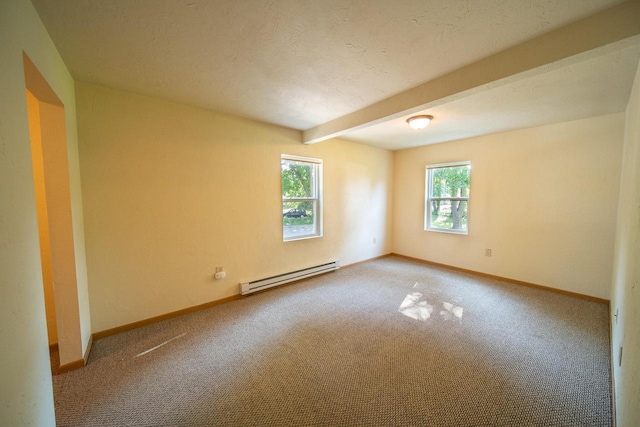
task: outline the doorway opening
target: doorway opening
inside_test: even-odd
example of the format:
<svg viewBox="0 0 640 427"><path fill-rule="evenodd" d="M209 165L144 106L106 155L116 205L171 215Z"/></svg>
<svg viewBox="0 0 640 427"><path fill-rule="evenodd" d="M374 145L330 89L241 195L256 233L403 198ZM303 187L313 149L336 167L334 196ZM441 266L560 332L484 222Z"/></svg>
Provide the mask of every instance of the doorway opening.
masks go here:
<svg viewBox="0 0 640 427"><path fill-rule="evenodd" d="M75 256L71 206L65 113L63 104L28 57L23 53L27 107L39 236L47 330L53 374L77 367L79 361L83 361L82 352Z"/></svg>

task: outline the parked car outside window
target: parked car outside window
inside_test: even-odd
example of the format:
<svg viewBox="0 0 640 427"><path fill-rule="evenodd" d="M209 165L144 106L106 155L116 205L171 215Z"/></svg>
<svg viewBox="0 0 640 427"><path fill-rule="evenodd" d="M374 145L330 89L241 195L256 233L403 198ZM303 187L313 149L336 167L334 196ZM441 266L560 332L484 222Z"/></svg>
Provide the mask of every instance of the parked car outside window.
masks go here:
<svg viewBox="0 0 640 427"><path fill-rule="evenodd" d="M284 217L292 218L296 218L305 217L308 215L304 209L294 208L296 209L291 209L283 214Z"/></svg>

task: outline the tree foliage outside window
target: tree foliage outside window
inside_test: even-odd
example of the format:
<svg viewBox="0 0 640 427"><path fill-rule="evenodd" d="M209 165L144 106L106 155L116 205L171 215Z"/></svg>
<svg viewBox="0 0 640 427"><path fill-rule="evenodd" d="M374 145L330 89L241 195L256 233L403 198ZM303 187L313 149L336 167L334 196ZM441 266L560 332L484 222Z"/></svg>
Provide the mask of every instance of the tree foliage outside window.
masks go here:
<svg viewBox="0 0 640 427"><path fill-rule="evenodd" d="M315 237L320 237L322 233L321 188L322 160L282 155L281 160L283 236L284 241Z"/></svg>
<svg viewBox="0 0 640 427"><path fill-rule="evenodd" d="M467 234L468 230L468 210L470 191L470 162L457 162L445 164L427 166L426 184L425 230L442 231Z"/></svg>

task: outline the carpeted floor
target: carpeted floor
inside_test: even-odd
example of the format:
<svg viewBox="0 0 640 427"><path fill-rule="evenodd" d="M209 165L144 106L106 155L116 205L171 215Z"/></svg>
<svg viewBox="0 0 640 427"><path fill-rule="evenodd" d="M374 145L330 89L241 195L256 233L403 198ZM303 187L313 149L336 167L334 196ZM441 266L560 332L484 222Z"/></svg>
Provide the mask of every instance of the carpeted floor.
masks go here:
<svg viewBox="0 0 640 427"><path fill-rule="evenodd" d="M387 257L279 288L199 312L96 341L86 368L53 377L57 420L59 426L611 426L611 407L608 310L606 305L536 289L429 266L395 257Z"/></svg>

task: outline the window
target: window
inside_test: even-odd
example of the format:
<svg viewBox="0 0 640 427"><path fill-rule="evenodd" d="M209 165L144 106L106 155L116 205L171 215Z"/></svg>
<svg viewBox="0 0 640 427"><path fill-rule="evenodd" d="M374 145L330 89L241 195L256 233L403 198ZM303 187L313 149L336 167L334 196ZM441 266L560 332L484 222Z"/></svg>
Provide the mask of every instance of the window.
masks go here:
<svg viewBox="0 0 640 427"><path fill-rule="evenodd" d="M470 190L470 173L471 165L469 161L452 163L432 165L426 166L426 187L425 230L467 234L468 230L468 209Z"/></svg>
<svg viewBox="0 0 640 427"><path fill-rule="evenodd" d="M322 236L322 160L285 155L281 155L282 206L283 230L283 240L288 241Z"/></svg>

